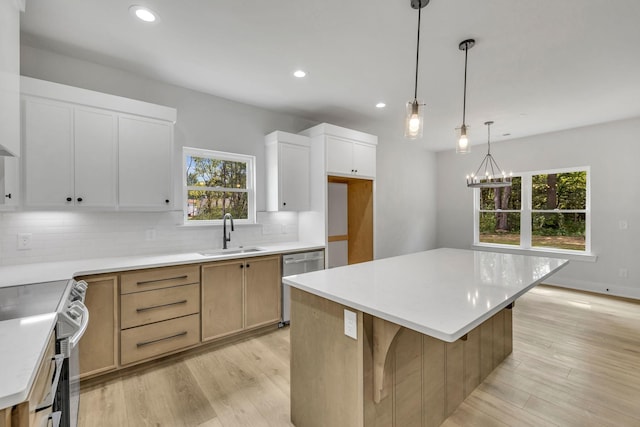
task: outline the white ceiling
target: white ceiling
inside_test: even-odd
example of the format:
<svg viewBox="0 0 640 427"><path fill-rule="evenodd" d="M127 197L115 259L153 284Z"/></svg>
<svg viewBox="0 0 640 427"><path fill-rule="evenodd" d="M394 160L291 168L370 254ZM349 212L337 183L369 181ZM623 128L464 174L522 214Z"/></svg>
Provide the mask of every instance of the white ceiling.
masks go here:
<svg viewBox="0 0 640 427"><path fill-rule="evenodd" d="M241 102L378 134L382 137L402 139L405 103L413 98L417 16L409 0L29 0L22 19L23 43L127 70L151 78ZM477 45L469 51L467 118L471 142L477 144L486 142L485 120L494 120L492 142L630 117L640 116L640 0L432 0L422 11L418 97L427 103L424 138L416 143L434 151L451 149L455 142L454 129L462 123L464 53L457 48L460 41L475 37ZM131 4L146 5L160 14L160 23L148 25L136 20L127 11ZM305 79L292 78L292 72L300 67L309 73ZM377 101L386 101L386 109L375 109Z"/></svg>

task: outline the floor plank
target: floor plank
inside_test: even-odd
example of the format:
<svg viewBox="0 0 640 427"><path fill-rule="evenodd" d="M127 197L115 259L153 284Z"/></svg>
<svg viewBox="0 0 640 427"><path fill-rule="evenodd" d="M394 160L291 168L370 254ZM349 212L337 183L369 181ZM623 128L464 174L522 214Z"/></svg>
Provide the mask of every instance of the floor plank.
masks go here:
<svg viewBox="0 0 640 427"><path fill-rule="evenodd" d="M519 299L513 310L514 351L458 408L442 425L444 427L563 426L640 426L640 302L613 298L540 285ZM289 329L284 328L274 332L203 352L177 358L171 363L165 363L82 389L79 427L125 426L187 427L290 426L289 355Z"/></svg>

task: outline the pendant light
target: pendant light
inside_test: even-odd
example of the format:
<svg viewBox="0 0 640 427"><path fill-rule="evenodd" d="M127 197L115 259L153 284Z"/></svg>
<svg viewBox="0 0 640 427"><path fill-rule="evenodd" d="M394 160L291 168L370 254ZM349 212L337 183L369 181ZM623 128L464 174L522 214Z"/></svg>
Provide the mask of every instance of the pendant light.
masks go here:
<svg viewBox="0 0 640 427"><path fill-rule="evenodd" d="M430 0L411 0L410 3L412 8L418 10L417 50L416 55L416 64L414 98L413 100L407 103L407 113L405 127L405 137L411 139L416 139L422 137L423 133L423 124L424 104L418 101L417 96L418 71L419 57L420 28L421 18L421 9L427 5Z"/></svg>
<svg viewBox="0 0 640 427"><path fill-rule="evenodd" d="M456 152L460 154L465 154L471 152L471 146L467 137L466 114L466 100L467 78L467 68L468 50L475 45L475 39L468 39L463 41L459 45L459 49L465 51L464 83L463 108L462 126L458 129L459 131L459 138L456 145Z"/></svg>
<svg viewBox="0 0 640 427"><path fill-rule="evenodd" d="M488 147L487 153L476 172L466 177L468 187L475 188L494 188L507 187L512 185L512 173L508 176L498 165L491 154L490 149L490 126L495 122L491 121L488 121L484 123L487 127L488 137L487 143Z"/></svg>

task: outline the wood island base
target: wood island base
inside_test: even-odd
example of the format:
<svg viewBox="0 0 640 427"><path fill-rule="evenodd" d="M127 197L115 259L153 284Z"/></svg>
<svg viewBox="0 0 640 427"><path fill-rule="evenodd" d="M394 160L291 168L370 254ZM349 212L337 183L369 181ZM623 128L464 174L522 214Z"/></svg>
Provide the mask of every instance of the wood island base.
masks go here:
<svg viewBox="0 0 640 427"><path fill-rule="evenodd" d="M392 426L404 427L419 426L424 427L439 426L460 404L512 351L512 313L511 306L502 310L455 342L447 342L434 338L295 288L291 288L291 421L298 427L321 427L332 426L355 427ZM355 312L357 321L357 340L344 335L344 309Z"/></svg>

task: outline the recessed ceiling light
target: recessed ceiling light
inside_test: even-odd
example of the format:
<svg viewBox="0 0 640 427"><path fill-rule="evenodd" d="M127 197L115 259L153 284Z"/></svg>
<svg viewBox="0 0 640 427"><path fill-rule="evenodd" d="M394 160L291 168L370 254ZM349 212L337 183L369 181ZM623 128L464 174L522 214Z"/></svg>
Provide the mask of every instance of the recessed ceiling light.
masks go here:
<svg viewBox="0 0 640 427"><path fill-rule="evenodd" d="M377 108L385 108L386 106L387 105L383 102L378 102L376 105Z"/></svg>
<svg viewBox="0 0 640 427"><path fill-rule="evenodd" d="M296 70L293 74L294 76L298 78L302 78L306 76L306 72L302 70Z"/></svg>
<svg viewBox="0 0 640 427"><path fill-rule="evenodd" d="M130 13L137 18L145 22L150 23L156 22L158 19L158 15L154 12L148 8L142 6L136 5L132 5L129 9Z"/></svg>

